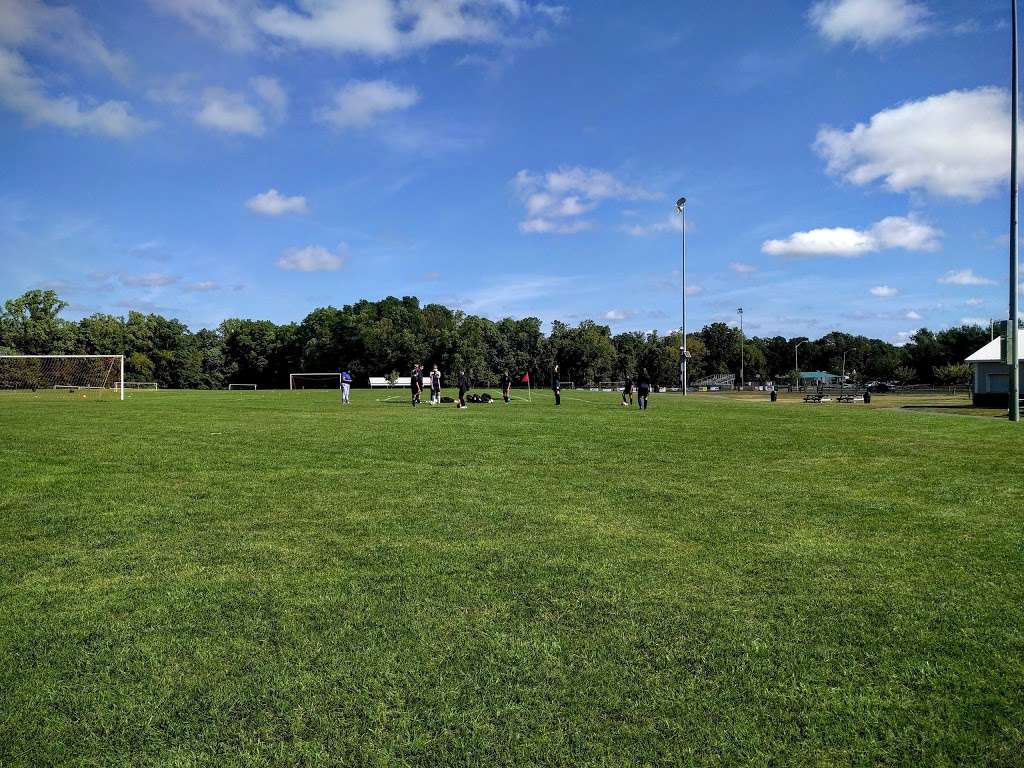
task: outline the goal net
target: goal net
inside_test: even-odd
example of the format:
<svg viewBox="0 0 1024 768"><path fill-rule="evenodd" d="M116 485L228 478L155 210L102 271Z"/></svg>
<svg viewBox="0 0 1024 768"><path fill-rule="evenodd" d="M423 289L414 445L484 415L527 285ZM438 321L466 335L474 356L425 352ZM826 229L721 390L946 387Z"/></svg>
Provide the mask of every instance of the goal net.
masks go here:
<svg viewBox="0 0 1024 768"><path fill-rule="evenodd" d="M102 397L124 399L123 371L124 357L120 355L0 355L0 390L17 390L31 392L35 394L50 393L58 396L79 395L88 399Z"/></svg>
<svg viewBox="0 0 1024 768"><path fill-rule="evenodd" d="M123 385L125 389L146 390L158 390L159 387L157 382L124 381Z"/></svg>
<svg viewBox="0 0 1024 768"><path fill-rule="evenodd" d="M231 383L227 386L229 391L242 390L257 390L257 384L241 383Z"/></svg>
<svg viewBox="0 0 1024 768"><path fill-rule="evenodd" d="M332 373L327 373L293 373L289 374L289 388L293 390L300 389L341 389L341 374L336 372Z"/></svg>

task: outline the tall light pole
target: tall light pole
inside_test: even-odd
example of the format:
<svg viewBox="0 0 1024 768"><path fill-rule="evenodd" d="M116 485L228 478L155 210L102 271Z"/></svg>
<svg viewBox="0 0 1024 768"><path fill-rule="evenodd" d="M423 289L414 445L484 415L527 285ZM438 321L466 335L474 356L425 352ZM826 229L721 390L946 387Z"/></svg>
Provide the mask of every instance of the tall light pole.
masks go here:
<svg viewBox="0 0 1024 768"><path fill-rule="evenodd" d="M745 378L744 369L745 365L744 358L744 342L745 340L743 328L743 308L741 307L736 310L739 316L739 322L741 338L741 369L740 373L741 381L741 390L745 383Z"/></svg>
<svg viewBox="0 0 1024 768"><path fill-rule="evenodd" d="M681 247L681 302L682 312L681 323L680 374L681 393L685 396L687 392L687 361L689 354L687 348L686 315L685 246L685 219L684 208L686 201L686 197L680 197L676 203L676 209L680 217Z"/></svg>
<svg viewBox="0 0 1024 768"><path fill-rule="evenodd" d="M1017 0L1011 0L1012 31L1011 118L1010 242L1009 299L1009 316L1007 326L1007 352L1009 368L1009 386L1008 390L1009 404L1008 417L1010 421L1017 422L1020 418L1020 408L1019 317L1018 200L1018 89Z"/></svg>
<svg viewBox="0 0 1024 768"><path fill-rule="evenodd" d="M798 353L799 346L810 341L807 339L796 343L794 350L795 356L795 369L797 376L797 385L799 390L800 380L800 371Z"/></svg>

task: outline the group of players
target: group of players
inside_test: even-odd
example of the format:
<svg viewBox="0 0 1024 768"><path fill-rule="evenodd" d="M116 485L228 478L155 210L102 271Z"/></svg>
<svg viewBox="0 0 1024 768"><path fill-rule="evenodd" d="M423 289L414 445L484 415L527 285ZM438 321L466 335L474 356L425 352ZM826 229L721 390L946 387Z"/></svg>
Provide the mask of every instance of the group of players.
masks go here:
<svg viewBox="0 0 1024 768"><path fill-rule="evenodd" d="M430 405L437 405L442 402L441 389L442 375L436 363L429 374L424 374L424 365L417 363L414 367L410 376L411 390L411 405L415 407L420 404L426 378L429 378L430 396ZM637 405L640 410L647 410L652 383L648 370L644 368L634 384L632 378L627 376L622 394L622 407L632 407L634 387L637 395ZM458 398L455 402L458 408L463 409L468 407L466 403L467 393L470 389L469 378L465 370L460 370L457 377ZM500 378L502 400L506 404L510 403L513 379L508 370L504 370ZM560 407L561 401L560 366L555 365L552 373L551 382L555 405ZM348 402L348 387L344 382L343 374L343 401ZM523 381L529 381L527 373Z"/></svg>

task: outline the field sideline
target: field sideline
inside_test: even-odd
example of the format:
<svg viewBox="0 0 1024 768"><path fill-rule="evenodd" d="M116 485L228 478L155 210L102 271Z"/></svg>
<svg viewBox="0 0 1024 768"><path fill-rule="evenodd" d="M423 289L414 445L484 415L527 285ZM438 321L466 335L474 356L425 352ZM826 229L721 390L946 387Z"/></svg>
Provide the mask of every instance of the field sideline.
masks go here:
<svg viewBox="0 0 1024 768"><path fill-rule="evenodd" d="M655 394L649 412L622 411L617 395L566 391L557 410L548 391L533 391L534 403L409 408L406 393L353 390L353 406L341 408L336 391L132 392L126 402L0 394L0 766L75 765L255 766L260 765L840 765L1017 766L1024 751L1024 432L998 419L925 412Z"/></svg>

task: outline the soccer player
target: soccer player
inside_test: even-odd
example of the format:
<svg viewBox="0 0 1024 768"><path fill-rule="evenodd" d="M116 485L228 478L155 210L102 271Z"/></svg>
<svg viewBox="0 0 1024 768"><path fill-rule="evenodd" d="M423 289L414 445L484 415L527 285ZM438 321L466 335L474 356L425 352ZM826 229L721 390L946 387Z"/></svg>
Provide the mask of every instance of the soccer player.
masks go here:
<svg viewBox="0 0 1024 768"><path fill-rule="evenodd" d="M646 410L648 406L648 399L651 389L651 378L646 368L643 368L637 383L638 396L637 400L639 409Z"/></svg>
<svg viewBox="0 0 1024 768"><path fill-rule="evenodd" d="M342 399L342 403L346 405L350 404L350 389L352 381L352 377L349 371L342 371L341 379Z"/></svg>
<svg viewBox="0 0 1024 768"><path fill-rule="evenodd" d="M413 408L420 403L420 396L422 391L423 383L422 365L417 363L413 369L410 382L412 403Z"/></svg>
<svg viewBox="0 0 1024 768"><path fill-rule="evenodd" d="M466 401L465 403L466 393L469 388L469 380L464 370L460 370L458 378L458 387L459 395L457 403L457 407L461 409L467 408Z"/></svg>
<svg viewBox="0 0 1024 768"><path fill-rule="evenodd" d="M504 370L500 379L503 400L507 405L510 401L510 391L512 383L512 379L508 371Z"/></svg>
<svg viewBox="0 0 1024 768"><path fill-rule="evenodd" d="M633 403L633 382L630 376L627 375L624 385L622 396L622 403L623 407L632 407Z"/></svg>
<svg viewBox="0 0 1024 768"><path fill-rule="evenodd" d="M440 403L441 393L441 374L437 365L435 363L430 374L431 390L431 404L435 405Z"/></svg>
<svg viewBox="0 0 1024 768"><path fill-rule="evenodd" d="M552 378L552 389L554 394L556 406L560 406L560 379L559 366L556 364L553 371Z"/></svg>

